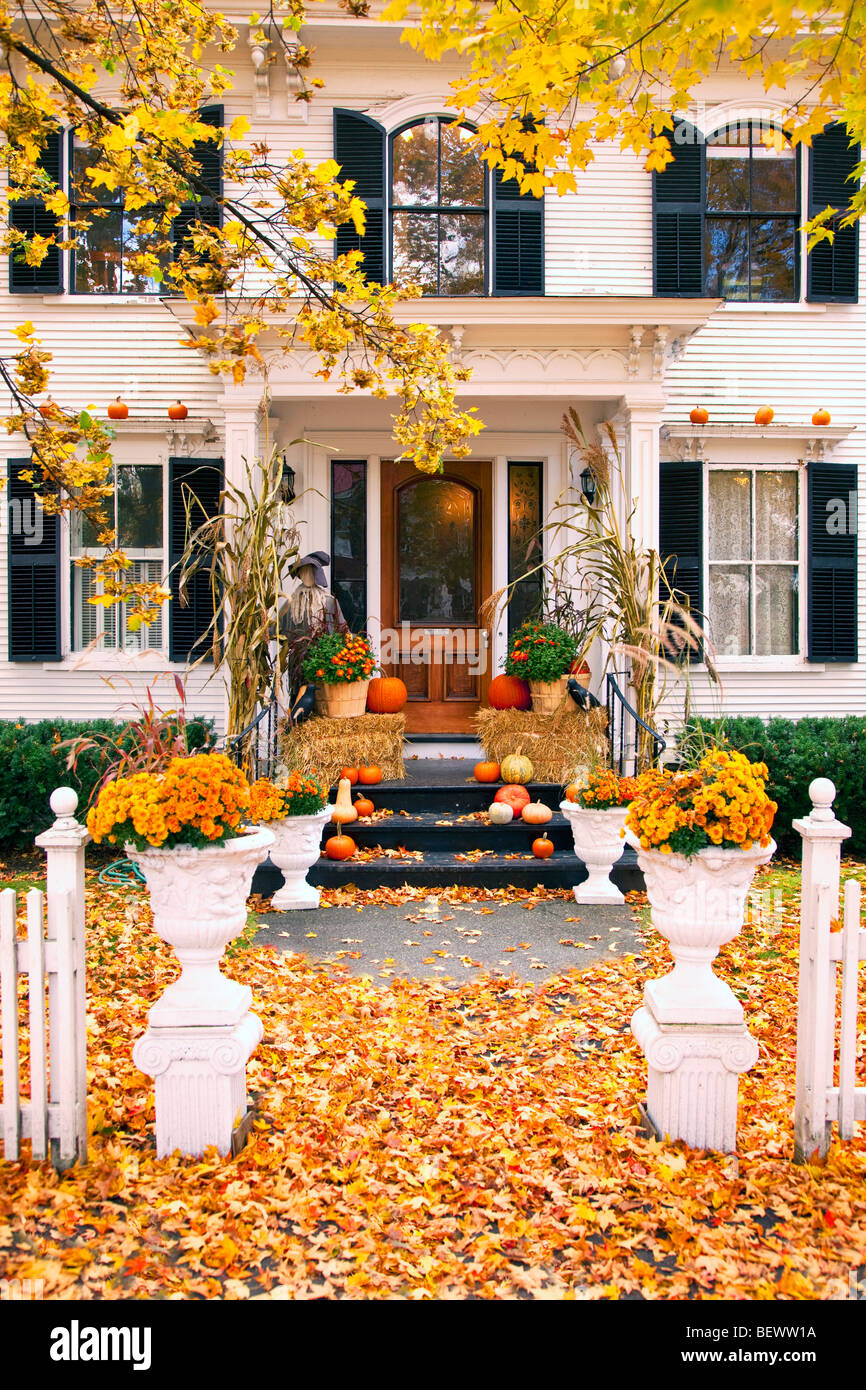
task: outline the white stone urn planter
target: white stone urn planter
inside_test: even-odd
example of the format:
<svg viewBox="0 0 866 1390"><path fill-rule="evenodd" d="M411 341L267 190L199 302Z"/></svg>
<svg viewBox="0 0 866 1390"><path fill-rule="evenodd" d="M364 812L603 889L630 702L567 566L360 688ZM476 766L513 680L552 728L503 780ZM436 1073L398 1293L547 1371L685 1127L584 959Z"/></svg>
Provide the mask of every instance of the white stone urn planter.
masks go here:
<svg viewBox="0 0 866 1390"><path fill-rule="evenodd" d="M582 904L622 904L625 896L610 879L611 870L622 855L625 845L622 833L628 812L628 805L602 809L585 808L567 800L560 803L560 810L570 823L577 857L582 860L588 871L587 879L573 889L575 901Z"/></svg>
<svg viewBox="0 0 866 1390"><path fill-rule="evenodd" d="M222 975L219 964L226 945L242 931L247 921L246 904L255 870L273 843L273 834L264 827L206 848L139 849L126 845L127 855L144 873L152 905L155 931L175 949L183 972L148 1012L148 1031L135 1045L132 1056L139 1069L155 1078L157 1153L162 1157L178 1151L196 1157L213 1144L222 1155L231 1152L232 1134L247 1113L245 1065L262 1036L262 1022L250 1011L251 989Z"/></svg>
<svg viewBox="0 0 866 1390"><path fill-rule="evenodd" d="M654 928L667 940L676 965L668 975L646 983L644 998L658 1024L741 1024L744 1011L728 985L713 973L711 966L720 948L738 935L744 922L747 894L757 868L770 860L776 848L775 842L748 850L707 847L690 858L674 853L666 855L656 850L644 850L631 830L626 831L625 841L637 850L638 864L644 875Z"/></svg>
<svg viewBox="0 0 866 1390"><path fill-rule="evenodd" d="M291 816L266 822L266 828L273 834L274 842L270 849L271 862L283 873L284 885L272 896L271 909L280 911L319 907L320 891L307 882L306 875L319 858L322 830L331 817L333 806L327 805L313 814Z"/></svg>

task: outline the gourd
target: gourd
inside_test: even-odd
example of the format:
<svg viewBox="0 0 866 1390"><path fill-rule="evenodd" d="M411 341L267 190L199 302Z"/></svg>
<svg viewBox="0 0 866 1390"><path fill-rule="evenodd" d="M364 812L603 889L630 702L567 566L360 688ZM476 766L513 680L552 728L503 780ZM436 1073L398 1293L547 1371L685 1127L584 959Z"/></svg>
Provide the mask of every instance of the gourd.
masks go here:
<svg viewBox="0 0 866 1390"><path fill-rule="evenodd" d="M353 766L344 766L341 770L340 777L349 781L351 785L355 785L358 781L358 768Z"/></svg>
<svg viewBox="0 0 866 1390"><path fill-rule="evenodd" d="M825 426L830 424L831 420L831 415L825 408L821 408L812 415L812 423L816 426Z"/></svg>
<svg viewBox="0 0 866 1390"><path fill-rule="evenodd" d="M357 820L359 813L351 801L351 784L348 778L340 778L337 795L331 817L334 821L340 824Z"/></svg>
<svg viewBox="0 0 866 1390"><path fill-rule="evenodd" d="M528 824L535 825L545 824L551 820L553 813L550 807L541 802L529 802L522 809L521 816L523 821Z"/></svg>
<svg viewBox="0 0 866 1390"><path fill-rule="evenodd" d="M184 403L179 400L176 403L168 407L168 418L175 421L186 420L188 413L188 409Z"/></svg>
<svg viewBox="0 0 866 1390"><path fill-rule="evenodd" d="M478 762L474 768L474 774L475 780L481 783L491 783L499 780L500 776L500 766L496 761Z"/></svg>
<svg viewBox="0 0 866 1390"><path fill-rule="evenodd" d="M383 781L383 775L381 769L378 765L361 765L358 769L358 780L361 785L373 785Z"/></svg>
<svg viewBox="0 0 866 1390"><path fill-rule="evenodd" d="M512 807L513 811L518 812L522 811L523 806L529 803L531 799L529 792L521 785L508 784L498 789L494 798L494 803L504 803Z"/></svg>
<svg viewBox="0 0 866 1390"><path fill-rule="evenodd" d="M533 767L529 758L522 755L510 755L501 762L501 773L503 780L509 783L523 784L528 782L532 779Z"/></svg>
<svg viewBox="0 0 866 1390"><path fill-rule="evenodd" d="M124 420L128 418L128 406L122 401L119 395L109 404L107 412L109 418L113 420Z"/></svg>
<svg viewBox="0 0 866 1390"><path fill-rule="evenodd" d="M374 803L369 798L363 797L358 797L354 804L356 810L359 817L369 817L373 815L375 808Z"/></svg>
<svg viewBox="0 0 866 1390"><path fill-rule="evenodd" d="M344 860L353 856L357 847L355 840L341 832L337 835L332 837L326 841L324 853L330 860Z"/></svg>
<svg viewBox="0 0 866 1390"><path fill-rule="evenodd" d="M707 409L701 406L695 406L690 412L690 421L694 424L706 424L709 418Z"/></svg>
<svg viewBox="0 0 866 1390"><path fill-rule="evenodd" d="M774 419L774 412L772 408L768 406L762 406L756 411L754 419L756 424L761 425L767 425Z"/></svg>
<svg viewBox="0 0 866 1390"><path fill-rule="evenodd" d="M510 823L514 817L514 808L508 803L504 801L494 801L488 808L489 818L492 824L502 825Z"/></svg>
<svg viewBox="0 0 866 1390"><path fill-rule="evenodd" d="M501 710L508 709L528 710L531 706L531 695L528 684L520 678L504 674L500 674L492 680L488 692L488 702L492 708Z"/></svg>
<svg viewBox="0 0 866 1390"><path fill-rule="evenodd" d="M554 850L554 846L546 834L532 842L532 851L534 856L541 859L546 859L552 856Z"/></svg>
<svg viewBox="0 0 866 1390"><path fill-rule="evenodd" d="M376 677L371 680L368 689L366 707L369 712L376 713L396 713L403 709L408 699L407 687L401 679L396 677Z"/></svg>

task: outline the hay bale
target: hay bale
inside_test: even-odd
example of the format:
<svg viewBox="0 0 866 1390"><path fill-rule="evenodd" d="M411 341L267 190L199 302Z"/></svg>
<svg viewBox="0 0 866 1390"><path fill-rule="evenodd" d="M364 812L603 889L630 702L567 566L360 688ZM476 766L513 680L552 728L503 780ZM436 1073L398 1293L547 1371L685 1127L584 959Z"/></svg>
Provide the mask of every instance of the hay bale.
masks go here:
<svg viewBox="0 0 866 1390"><path fill-rule="evenodd" d="M406 776L402 754L405 726L404 714L364 714L356 717L341 719L312 716L296 726L283 725L280 735L280 761L288 768L315 775L329 786L336 781L343 766L363 763L376 764L381 768L384 780L402 780Z"/></svg>
<svg viewBox="0 0 866 1390"><path fill-rule="evenodd" d="M577 766L606 762L608 758L607 713L603 707L580 712L568 701L551 716L533 711L480 709L472 719L487 759L500 763L508 754L523 754L533 763L533 780L563 784L571 780Z"/></svg>

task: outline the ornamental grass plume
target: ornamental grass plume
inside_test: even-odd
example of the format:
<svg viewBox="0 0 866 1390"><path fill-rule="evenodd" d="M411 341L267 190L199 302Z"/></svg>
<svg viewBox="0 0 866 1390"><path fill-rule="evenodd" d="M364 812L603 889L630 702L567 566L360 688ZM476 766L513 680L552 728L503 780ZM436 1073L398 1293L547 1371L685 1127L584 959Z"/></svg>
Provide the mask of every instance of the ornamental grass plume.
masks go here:
<svg viewBox="0 0 866 1390"><path fill-rule="evenodd" d="M250 790L246 777L225 754L212 753L172 759L164 773L141 772L127 778L117 778L105 785L87 816L87 827L96 843L129 844L138 849L184 846L199 848L233 838L242 833L250 802Z"/></svg>
<svg viewBox="0 0 866 1390"><path fill-rule="evenodd" d="M748 850L756 844L766 847L770 842L770 832L777 807L766 792L767 766L762 763L751 763L743 753L714 748L703 757L697 767L672 773L656 768L643 773L627 819L627 826L639 839L643 850L656 849L664 854L679 853L689 858L708 846Z"/></svg>

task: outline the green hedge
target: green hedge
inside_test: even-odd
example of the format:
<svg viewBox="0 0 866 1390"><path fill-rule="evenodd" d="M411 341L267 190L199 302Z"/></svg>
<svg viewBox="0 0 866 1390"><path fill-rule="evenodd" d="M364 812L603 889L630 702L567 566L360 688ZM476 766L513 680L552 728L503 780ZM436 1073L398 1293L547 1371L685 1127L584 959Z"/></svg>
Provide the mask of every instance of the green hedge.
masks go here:
<svg viewBox="0 0 866 1390"><path fill-rule="evenodd" d="M835 813L852 831L852 838L843 843L843 852L859 854L866 852L866 717L846 716L791 720L773 717L767 724L757 717L691 720L688 731L694 749L703 734L709 734L747 755L753 761L765 762L769 771L768 791L778 805L773 834L781 851L800 857L801 839L791 828L792 820L808 814L811 806L807 787L815 777L829 777L836 786Z"/></svg>
<svg viewBox="0 0 866 1390"><path fill-rule="evenodd" d="M82 819L92 792L104 774L107 760L98 748L82 754L78 760L75 774L65 768L67 750L58 747L68 739L99 733L120 736L125 725L109 720L76 721L47 720L37 723L0 721L0 843L32 844L32 838L53 823L48 798L59 785L72 786L79 794L78 818ZM195 719L186 724L190 749L205 747L213 741L213 722ZM123 741L128 747L132 740L128 736Z"/></svg>

